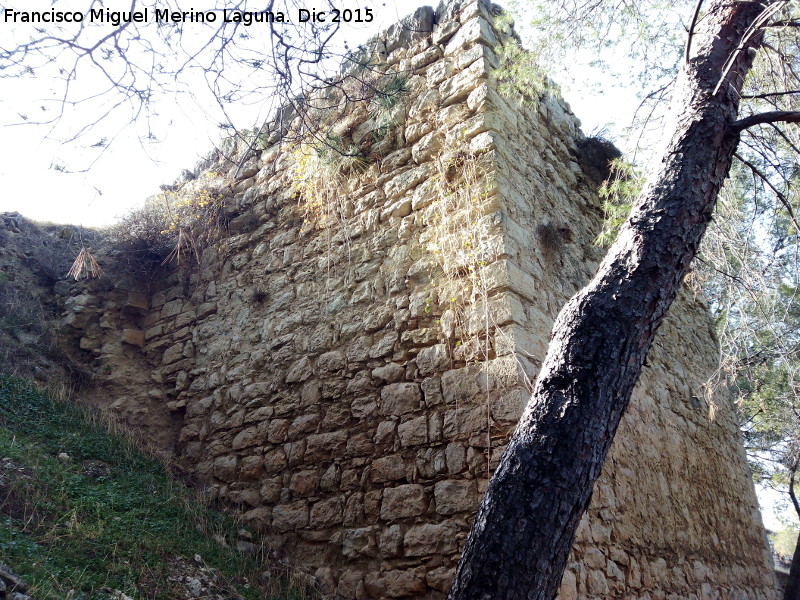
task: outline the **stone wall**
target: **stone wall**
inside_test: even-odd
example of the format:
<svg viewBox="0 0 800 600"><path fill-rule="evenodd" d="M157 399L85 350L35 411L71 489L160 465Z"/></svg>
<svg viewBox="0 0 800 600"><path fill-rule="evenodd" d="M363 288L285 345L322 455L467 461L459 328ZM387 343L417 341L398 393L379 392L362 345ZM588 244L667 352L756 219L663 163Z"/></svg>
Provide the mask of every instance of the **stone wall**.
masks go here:
<svg viewBox="0 0 800 600"><path fill-rule="evenodd" d="M174 452L183 468L217 499L235 507L280 552L310 567L329 590L340 598L443 598L489 474L526 402L558 310L589 278L603 254L593 243L603 219L596 192L605 165L564 102L554 94L522 89L508 98L499 94L495 73L502 60L498 45L514 38L493 26L494 5L472 3L422 10L371 47L386 50L377 69L381 77L402 77L406 92L382 112L356 105L323 125L366 160L329 171L269 131L259 152L246 147L207 160L207 169L228 181L224 236L202 252L198 266L177 268L147 293L134 289L74 288L62 298L67 336L105 385L93 400L110 406L155 443ZM774 598L775 594L764 534L729 399L709 396L705 384L716 368L717 346L703 299L684 289L662 327L580 528L559 598ZM299 120L287 112L277 132L297 131ZM204 185L200 178L184 186L187 193Z"/></svg>

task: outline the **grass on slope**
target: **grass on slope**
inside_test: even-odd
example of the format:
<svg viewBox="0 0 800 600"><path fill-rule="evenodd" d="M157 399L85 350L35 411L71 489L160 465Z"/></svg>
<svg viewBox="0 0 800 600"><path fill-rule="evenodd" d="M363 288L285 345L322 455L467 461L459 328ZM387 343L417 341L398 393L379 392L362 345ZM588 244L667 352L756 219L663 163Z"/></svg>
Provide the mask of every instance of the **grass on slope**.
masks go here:
<svg viewBox="0 0 800 600"><path fill-rule="evenodd" d="M161 464L137 451L130 443L98 426L86 410L52 401L24 380L0 375L0 563L7 563L32 587L28 593L37 600L70 598L77 600L124 598L120 592L135 599L218 598L303 598L307 592L259 578L265 567L258 553L246 555L220 543L220 536L235 544L238 526L233 519L201 505L192 490L169 479ZM67 453L72 462L58 459L60 453Z"/></svg>

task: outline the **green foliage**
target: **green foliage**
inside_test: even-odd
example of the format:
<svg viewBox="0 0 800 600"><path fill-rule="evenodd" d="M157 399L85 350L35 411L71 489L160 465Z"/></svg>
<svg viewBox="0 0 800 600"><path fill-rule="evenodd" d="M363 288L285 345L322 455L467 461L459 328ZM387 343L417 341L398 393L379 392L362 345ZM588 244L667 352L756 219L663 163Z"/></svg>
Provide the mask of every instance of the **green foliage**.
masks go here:
<svg viewBox="0 0 800 600"><path fill-rule="evenodd" d="M508 42L496 49L500 63L500 67L494 70L494 74L497 79L499 93L504 97L514 99L520 103L534 106L547 94L558 95L558 90L548 78L545 71L541 66L535 54L524 49L517 42Z"/></svg>
<svg viewBox="0 0 800 600"><path fill-rule="evenodd" d="M318 160L318 166L324 170L323 176L336 178L354 171L362 171L366 164L366 160L358 147L338 135L328 133L311 147Z"/></svg>
<svg viewBox="0 0 800 600"><path fill-rule="evenodd" d="M372 105L378 108L379 111L387 111L392 109L405 99L411 91L408 85L409 77L405 75L389 74L386 81L381 85L377 86L371 99Z"/></svg>
<svg viewBox="0 0 800 600"><path fill-rule="evenodd" d="M634 200L640 191L644 183L644 175L633 165L621 159L613 159L610 164L611 169L609 178L602 185L599 191L604 213L604 220L603 227L595 242L598 246L607 247L614 242L622 225L627 219L630 214Z"/></svg>
<svg viewBox="0 0 800 600"><path fill-rule="evenodd" d="M800 463L800 303L800 271L798 267L798 236L787 221L785 208L770 187L754 186L753 168L741 162L733 166L728 182L719 199L715 216L706 234L691 280L708 297L720 343L721 365L718 373L709 383L726 387L734 394L748 457L755 482L788 493L790 479ZM762 169L761 163L754 158L753 166Z"/></svg>
<svg viewBox="0 0 800 600"><path fill-rule="evenodd" d="M214 534L229 540L236 540L237 523L222 513L205 507L192 490L170 479L161 464L137 451L130 442L108 433L96 423L96 416L83 409L52 401L23 380L4 376L0 377L0 458L13 469L0 467L0 554L32 587L32 595L38 599L82 598L87 599L109 598L112 590L119 590L136 598L168 599L178 597L169 578L175 559L199 555L206 566L217 569L244 598L284 597L280 590L274 595L256 585L258 571L263 568L261 555L244 555L211 539ZM101 461L109 466L107 474L91 475L86 470L87 461ZM72 459L67 464L56 457L64 452Z"/></svg>
<svg viewBox="0 0 800 600"><path fill-rule="evenodd" d="M792 527L787 527L776 532L769 532L769 538L772 543L775 553L779 557L781 561L787 564L791 562L792 558L798 538L798 533L796 528Z"/></svg>

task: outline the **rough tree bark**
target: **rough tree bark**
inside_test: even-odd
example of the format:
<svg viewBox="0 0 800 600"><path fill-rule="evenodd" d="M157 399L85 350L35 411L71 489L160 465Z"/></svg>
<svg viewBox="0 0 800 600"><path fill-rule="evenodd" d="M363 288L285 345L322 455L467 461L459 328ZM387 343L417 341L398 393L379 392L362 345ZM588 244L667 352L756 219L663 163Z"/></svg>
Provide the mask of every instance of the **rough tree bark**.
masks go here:
<svg viewBox="0 0 800 600"><path fill-rule="evenodd" d="M578 526L657 329L675 297L708 224L719 191L728 172L743 126L736 122L741 86L762 37L753 25L769 2L712 0L693 39L691 55L681 68L671 104L672 126L667 130L661 163L653 169L629 219L590 284L570 300L556 320L549 349L529 403L489 485L459 564L448 600L549 600L555 597Z"/></svg>
<svg viewBox="0 0 800 600"><path fill-rule="evenodd" d="M785 589L784 590L783 600L800 600L800 536L799 534L796 544Z"/></svg>
<svg viewBox="0 0 800 600"><path fill-rule="evenodd" d="M789 573L784 592L783 600L800 600L800 535L799 533L794 552ZM796 456L789 467L790 478L789 479L789 495L798 516L800 518L800 503L795 492L795 483L797 472L800 467L800 456Z"/></svg>

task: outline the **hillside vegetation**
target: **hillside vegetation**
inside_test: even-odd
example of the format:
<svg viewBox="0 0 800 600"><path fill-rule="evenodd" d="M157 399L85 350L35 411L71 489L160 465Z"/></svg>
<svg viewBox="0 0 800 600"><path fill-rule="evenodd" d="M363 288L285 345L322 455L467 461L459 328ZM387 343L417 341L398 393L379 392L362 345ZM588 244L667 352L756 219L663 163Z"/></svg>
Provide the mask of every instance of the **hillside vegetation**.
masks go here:
<svg viewBox="0 0 800 600"><path fill-rule="evenodd" d="M35 599L162 599L193 598L236 599L314 597L308 586L286 584L287 578L274 575L280 571L266 566L263 547L231 518L202 504L193 490L171 479L161 464L140 452L125 438L108 433L98 422L97 415L81 408L51 400L25 380L0 375L0 563L8 566L28 584L25 593Z"/></svg>

